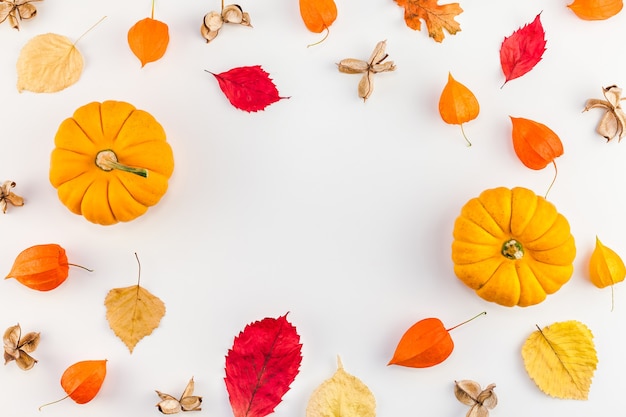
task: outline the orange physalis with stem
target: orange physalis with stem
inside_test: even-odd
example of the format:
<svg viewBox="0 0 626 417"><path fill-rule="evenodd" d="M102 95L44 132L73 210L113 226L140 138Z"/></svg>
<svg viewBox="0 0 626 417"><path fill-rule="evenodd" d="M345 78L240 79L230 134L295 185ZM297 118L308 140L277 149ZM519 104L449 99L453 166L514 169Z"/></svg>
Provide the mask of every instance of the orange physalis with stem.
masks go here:
<svg viewBox="0 0 626 417"><path fill-rule="evenodd" d="M302 18L308 30L315 33L321 33L322 31L326 31L325 36L319 41L308 46L310 46L318 44L324 41L327 37L329 33L329 28L336 19L337 17L337 8L334 0L299 0L300 12Z"/></svg>
<svg viewBox="0 0 626 417"><path fill-rule="evenodd" d="M151 16L141 20L131 27L128 33L128 43L132 51L141 62L143 68L147 63L156 61L162 57L165 53L169 42L169 33L167 24L163 22L154 19L154 0L152 0L152 7Z"/></svg>
<svg viewBox="0 0 626 417"><path fill-rule="evenodd" d="M69 397L78 404L84 404L92 400L98 393L103 383L106 376L106 360L88 360L75 363L66 369L63 374L60 382L62 387L68 395L58 400L40 406L39 410L45 406L57 403Z"/></svg>
<svg viewBox="0 0 626 417"><path fill-rule="evenodd" d="M91 272L91 270L79 265L69 263L64 248L56 244L43 244L33 246L22 251L16 258L11 270L5 279L14 278L22 284L32 289L40 291L48 291L54 289L63 283L68 276L69 266L76 266Z"/></svg>
<svg viewBox="0 0 626 417"><path fill-rule="evenodd" d="M581 19L586 20L604 20L614 16L622 10L623 6L623 0L575 0L567 6Z"/></svg>
<svg viewBox="0 0 626 417"><path fill-rule="evenodd" d="M447 82L441 94L439 104L439 112L445 123L460 125L463 136L469 147L471 143L468 139L463 129L463 123L473 120L478 116L480 109L479 102L473 93L464 85L454 79L449 72Z"/></svg>
<svg viewBox="0 0 626 417"><path fill-rule="evenodd" d="M405 332L398 344L392 358L387 365L398 365L407 367L420 368L431 367L440 363L449 357L454 348L454 344L449 332L487 312L483 312L447 330L439 318L427 318L417 322Z"/></svg>
<svg viewBox="0 0 626 417"><path fill-rule="evenodd" d="M554 183L558 172L554 159L562 155L564 151L562 143L558 135L544 124L531 120L523 118L517 118L510 116L512 123L512 139L515 152L523 164L529 168L535 170L543 169L547 164L552 163L555 169L555 175L546 193L546 196Z"/></svg>
<svg viewBox="0 0 626 417"><path fill-rule="evenodd" d="M598 288L604 288L610 285L612 293L612 311L614 306L614 294L613 285L623 281L626 277L626 267L622 259L614 250L602 244L598 237L596 237L596 245L589 261L589 277L591 282Z"/></svg>

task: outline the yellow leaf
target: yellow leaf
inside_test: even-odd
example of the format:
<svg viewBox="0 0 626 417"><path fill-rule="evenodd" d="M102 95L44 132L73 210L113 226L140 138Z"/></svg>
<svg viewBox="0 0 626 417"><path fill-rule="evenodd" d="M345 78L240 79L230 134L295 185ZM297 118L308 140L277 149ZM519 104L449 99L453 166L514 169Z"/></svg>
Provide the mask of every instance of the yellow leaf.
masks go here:
<svg viewBox="0 0 626 417"><path fill-rule="evenodd" d="M17 60L17 73L18 77L17 86L19 92L26 90L39 93L50 93L60 91L76 83L80 78L83 68L83 57L76 47L67 37L52 33L37 35L23 47Z"/></svg>
<svg viewBox="0 0 626 417"><path fill-rule="evenodd" d="M587 399L593 376L598 361L591 331L582 323L572 320L573 321L558 322L532 333L522 347L522 355L526 369L529 375L543 392L553 397L564 399L574 399L583 400Z"/></svg>
<svg viewBox="0 0 626 417"><path fill-rule="evenodd" d="M344 370L340 359L338 357L338 368L334 375L329 379L325 381L314 391L309 400L306 411L306 417L326 417L330 416L353 417L375 417L375 410L376 404L374 396L367 386L359 379Z"/></svg>
<svg viewBox="0 0 626 417"><path fill-rule="evenodd" d="M131 353L136 345L142 338L151 334L154 329L158 327L161 319L165 313L165 306L163 302L144 288L138 284L123 288L117 288L110 290L105 299L106 312L106 316L110 326L114 332L126 345Z"/></svg>

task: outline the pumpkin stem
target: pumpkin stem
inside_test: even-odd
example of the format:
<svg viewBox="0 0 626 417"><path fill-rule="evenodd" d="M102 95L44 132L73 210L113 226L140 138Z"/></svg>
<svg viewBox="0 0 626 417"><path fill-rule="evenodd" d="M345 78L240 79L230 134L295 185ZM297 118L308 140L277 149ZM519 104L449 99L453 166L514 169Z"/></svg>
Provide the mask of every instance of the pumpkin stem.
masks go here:
<svg viewBox="0 0 626 417"><path fill-rule="evenodd" d="M145 178L148 176L148 171L143 168L132 167L119 163L116 154L110 149L99 151L95 159L95 164L101 169L108 172L114 169L119 169L119 170L135 174Z"/></svg>
<svg viewBox="0 0 626 417"><path fill-rule="evenodd" d="M501 254L508 259L513 260L517 260L521 259L524 255L524 250L522 246L518 241L514 239L510 239L503 244L501 250Z"/></svg>

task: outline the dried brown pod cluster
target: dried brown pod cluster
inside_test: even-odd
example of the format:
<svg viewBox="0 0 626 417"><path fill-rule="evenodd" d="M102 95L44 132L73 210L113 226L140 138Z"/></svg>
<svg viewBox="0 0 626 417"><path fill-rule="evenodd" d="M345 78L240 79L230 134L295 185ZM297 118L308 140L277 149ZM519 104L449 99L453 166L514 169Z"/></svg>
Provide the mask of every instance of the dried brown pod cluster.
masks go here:
<svg viewBox="0 0 626 417"><path fill-rule="evenodd" d="M30 356L29 354L36 350L40 340L40 333L36 332L30 332L23 336L21 333L21 328L19 324L9 327L5 332L3 336L5 365L11 361L15 361L20 369L25 370L31 369L37 361L37 360Z"/></svg>
<svg viewBox="0 0 626 417"><path fill-rule="evenodd" d="M626 133L626 115L621 107L621 101L625 99L621 97L622 89L615 85L602 88L605 100L599 99L591 99L587 100L585 107L583 111L587 111L593 108L600 108L606 110L598 125L596 131L605 138L607 142L617 136L619 142Z"/></svg>
<svg viewBox="0 0 626 417"><path fill-rule="evenodd" d="M222 3L222 8L221 12L211 11L204 16L203 23L201 27L201 35L205 38L207 43L213 40L218 34L224 23L239 24L245 26L252 26L250 22L250 17L248 13L243 11L239 5L233 4L225 6Z"/></svg>
<svg viewBox="0 0 626 417"><path fill-rule="evenodd" d="M8 20L10 25L15 29L20 30L20 21L30 19L36 16L37 12L36 7L30 3L44 0L0 0L0 24L7 20Z"/></svg>
<svg viewBox="0 0 626 417"><path fill-rule="evenodd" d="M182 411L201 411L202 396L193 396L194 387L195 385L193 376L188 383L179 400L168 394L163 393L157 390L155 391L161 400L156 406L162 414L175 414Z"/></svg>
<svg viewBox="0 0 626 417"><path fill-rule="evenodd" d="M386 41L379 41L367 62L362 60L351 58L343 59L337 64L340 72L350 74L356 74L360 73L364 74L361 79L358 86L358 94L364 101L368 99L372 93L374 88L373 81L373 75L381 72L394 71L396 67L393 61L384 62L388 55L385 51L386 45Z"/></svg>
<svg viewBox="0 0 626 417"><path fill-rule="evenodd" d="M467 412L466 417L487 417L489 414L489 410L494 408L497 404L497 397L494 391L495 384L490 384L483 390L477 382L470 380L462 380L460 381L455 381L454 393L457 399L462 403L471 407L469 411Z"/></svg>
<svg viewBox="0 0 626 417"><path fill-rule="evenodd" d="M9 203L14 206L24 206L24 199L21 197L13 193L12 189L16 186L15 182L9 180L4 182L0 186L0 209L4 213L6 213Z"/></svg>

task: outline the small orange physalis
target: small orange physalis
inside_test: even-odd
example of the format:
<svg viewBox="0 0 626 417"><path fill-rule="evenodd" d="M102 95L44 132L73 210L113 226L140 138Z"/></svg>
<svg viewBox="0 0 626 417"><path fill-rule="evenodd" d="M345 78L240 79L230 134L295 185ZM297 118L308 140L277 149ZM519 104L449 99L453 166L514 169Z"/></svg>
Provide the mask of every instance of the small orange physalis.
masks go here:
<svg viewBox="0 0 626 417"><path fill-rule="evenodd" d="M427 318L419 321L409 328L404 334L398 344L392 358L387 365L397 365L416 368L422 368L431 367L440 363L449 357L454 348L454 344L449 332L454 329L486 313L482 312L474 317L447 330L439 318Z"/></svg>
<svg viewBox="0 0 626 417"><path fill-rule="evenodd" d="M620 256L612 249L603 245L597 236L596 239L596 245L589 262L589 274L591 282L598 288L604 288L610 285L612 290L612 307L614 303L613 296L613 285L620 282L624 281L626 274L626 267Z"/></svg>
<svg viewBox="0 0 626 417"><path fill-rule="evenodd" d="M39 407L40 410L45 406L53 404L61 401L70 398L78 404L84 404L92 400L98 393L103 383L106 376L106 360L88 360L75 363L66 369L63 374L60 382L62 387L68 395L60 399Z"/></svg>
<svg viewBox="0 0 626 417"><path fill-rule="evenodd" d="M91 270L78 265L69 263L64 248L57 244L42 244L33 246L22 251L16 258L11 270L5 279L14 278L22 284L32 289L40 291L48 291L56 288L64 282L68 276L69 266L76 266L91 272Z"/></svg>
<svg viewBox="0 0 626 417"><path fill-rule="evenodd" d="M300 14L308 30L315 33L321 33L322 31L326 31L324 38L314 44L313 45L323 42L329 34L329 28L336 19L337 17L337 8L334 0L299 0Z"/></svg>
<svg viewBox="0 0 626 417"><path fill-rule="evenodd" d="M463 123L473 120L478 116L480 109L479 102L473 93L464 85L454 79L449 72L447 82L441 94L439 102L439 112L445 123L460 125L463 136L466 141L468 146L471 146L471 142L467 138L463 129Z"/></svg>
<svg viewBox="0 0 626 417"><path fill-rule="evenodd" d="M567 6L581 19L586 20L604 20L616 15L623 9L623 0L575 0Z"/></svg>
<svg viewBox="0 0 626 417"><path fill-rule="evenodd" d="M548 189L548 192L555 182L558 171L554 159L562 155L564 151L562 143L557 134L545 125L535 121L523 118L517 118L509 116L512 122L512 139L515 152L522 163L527 167L534 170L540 170L547 166L547 164L552 163L555 169L555 175L553 180Z"/></svg>
<svg viewBox="0 0 626 417"><path fill-rule="evenodd" d="M140 61L143 68L147 63L156 61L162 57L165 53L169 42L169 33L167 24L163 22L154 19L154 0L152 0L152 8L151 17L146 18L139 21L134 25L130 29L127 36L130 48Z"/></svg>

